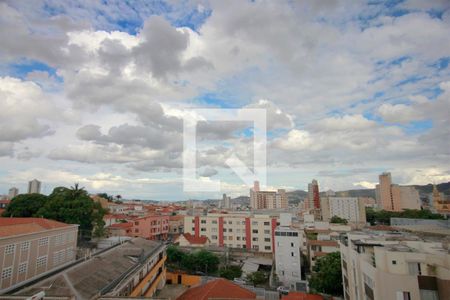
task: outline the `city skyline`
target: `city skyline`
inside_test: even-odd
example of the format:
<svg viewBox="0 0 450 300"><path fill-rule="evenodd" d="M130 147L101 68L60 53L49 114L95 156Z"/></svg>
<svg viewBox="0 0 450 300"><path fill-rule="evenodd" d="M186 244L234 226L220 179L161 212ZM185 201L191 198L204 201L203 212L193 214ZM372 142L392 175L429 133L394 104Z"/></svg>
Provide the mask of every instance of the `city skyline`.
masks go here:
<svg viewBox="0 0 450 300"><path fill-rule="evenodd" d="M184 193L182 184L183 118L193 108L264 108L267 113L267 190L305 190L313 178L317 179L321 191L374 188L382 171L391 172L395 183L401 185L450 182L450 116L450 40L450 5L448 1L390 1L366 4L341 2L239 1L189 1L178 4L162 2L136 2L135 6L84 2L78 5L65 2L41 1L5 1L0 3L1 37L0 62L0 193L7 194L12 186L25 193L28 181L36 178L42 182L41 192L48 194L57 186L71 186L76 182L92 193L105 192L124 195L128 198L174 200L221 198L223 192L232 197L248 194L248 187L226 166L225 161L234 154L251 168L253 131L248 123L198 122L198 174L205 183L214 180L222 180L222 191L215 193Z"/></svg>

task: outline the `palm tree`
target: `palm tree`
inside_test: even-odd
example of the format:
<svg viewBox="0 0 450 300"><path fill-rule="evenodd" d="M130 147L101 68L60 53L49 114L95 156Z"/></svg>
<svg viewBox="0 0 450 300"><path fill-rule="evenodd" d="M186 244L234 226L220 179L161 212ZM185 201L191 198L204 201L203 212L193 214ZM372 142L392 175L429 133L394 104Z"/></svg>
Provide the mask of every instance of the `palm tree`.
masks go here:
<svg viewBox="0 0 450 300"><path fill-rule="evenodd" d="M79 184L77 183L75 183L74 186L71 186L71 192L73 197L75 198L87 192L86 191L84 188L85 187L79 187Z"/></svg>

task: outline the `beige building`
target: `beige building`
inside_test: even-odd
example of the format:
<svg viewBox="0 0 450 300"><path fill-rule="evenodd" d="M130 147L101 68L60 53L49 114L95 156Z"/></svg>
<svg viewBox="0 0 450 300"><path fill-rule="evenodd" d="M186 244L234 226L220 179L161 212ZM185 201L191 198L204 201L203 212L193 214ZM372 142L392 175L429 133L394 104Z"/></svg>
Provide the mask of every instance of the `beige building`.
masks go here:
<svg viewBox="0 0 450 300"><path fill-rule="evenodd" d="M51 220L40 218L0 218L0 293L4 292L19 285L74 261L76 253L78 225L67 224Z"/></svg>
<svg viewBox="0 0 450 300"><path fill-rule="evenodd" d="M322 217L323 221L329 221L334 216L336 216L345 219L350 223L354 224L358 226L364 226L366 223L366 219L365 204L364 199L355 197L322 197L321 200L321 205Z"/></svg>
<svg viewBox="0 0 450 300"><path fill-rule="evenodd" d="M250 191L250 207L253 209L282 209L288 207L288 201L286 193L284 189L279 189L276 191L260 191L259 182L255 180L254 187Z"/></svg>
<svg viewBox="0 0 450 300"><path fill-rule="evenodd" d="M383 209L389 211L400 211L406 209L421 209L419 193L414 187L410 186L400 186L392 183L391 174L389 173L384 173L379 176L379 183L376 187L376 198L378 206Z"/></svg>
<svg viewBox="0 0 450 300"><path fill-rule="evenodd" d="M404 235L406 234L384 232L380 233L370 232L354 232L346 234L346 238L342 238L340 244L341 262L343 278L344 294L346 300L373 299L407 299L411 300L440 299L450 299L450 255L447 246L439 241L427 241L420 239L416 236Z"/></svg>
<svg viewBox="0 0 450 300"><path fill-rule="evenodd" d="M251 249L258 252L272 253L274 248L274 231L277 225L277 216L266 214L251 214L247 213L223 214L210 213L205 216L186 216L184 220L184 232L198 237L203 236L207 237L210 241L211 245L215 245L221 247Z"/></svg>

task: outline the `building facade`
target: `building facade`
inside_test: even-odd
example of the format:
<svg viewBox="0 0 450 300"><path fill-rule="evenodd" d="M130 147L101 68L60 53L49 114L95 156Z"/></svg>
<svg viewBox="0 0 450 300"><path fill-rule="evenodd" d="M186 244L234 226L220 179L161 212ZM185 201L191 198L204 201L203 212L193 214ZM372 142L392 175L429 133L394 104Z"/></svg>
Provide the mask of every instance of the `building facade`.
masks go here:
<svg viewBox="0 0 450 300"><path fill-rule="evenodd" d="M376 200L379 207L385 210L390 211L401 211L405 209L421 209L420 201L420 197L418 191L414 187L410 186L400 186L392 183L391 173L382 173L379 177L379 183L376 187Z"/></svg>
<svg viewBox="0 0 450 300"><path fill-rule="evenodd" d="M260 252L272 253L274 248L274 230L277 225L277 217L269 215L249 214L210 214L203 216L186 216L184 220L184 229L185 233L189 233L195 236L205 236L209 239L211 244L217 246L234 248L249 249Z"/></svg>
<svg viewBox="0 0 450 300"><path fill-rule="evenodd" d="M28 193L40 193L41 191L41 182L36 179L34 179L28 183Z"/></svg>
<svg viewBox="0 0 450 300"><path fill-rule="evenodd" d="M325 197L321 199L322 213L322 217L324 221L329 221L333 216L337 216L341 218L346 219L350 223L359 225L363 225L366 223L366 219L365 204L364 199L355 197Z"/></svg>
<svg viewBox="0 0 450 300"><path fill-rule="evenodd" d="M313 179L312 183L308 184L308 201L306 207L308 209L320 209L320 201L319 188L317 180Z"/></svg>
<svg viewBox="0 0 450 300"><path fill-rule="evenodd" d="M8 199L10 200L17 196L19 193L19 192L18 188L14 187L13 187L9 189L8 195Z"/></svg>
<svg viewBox="0 0 450 300"><path fill-rule="evenodd" d="M131 219L128 219L127 222L121 223L117 223L113 224L107 228L110 236L119 236L140 237L151 240L162 240L167 239L169 231L169 216L157 215L148 215L143 217Z"/></svg>
<svg viewBox="0 0 450 300"><path fill-rule="evenodd" d="M416 237L409 238L397 233L370 234L358 232L351 232L340 243L341 262L343 278L344 296L346 300L367 299L371 300L380 299L450 299L450 255L447 246L440 242L423 241Z"/></svg>
<svg viewBox="0 0 450 300"><path fill-rule="evenodd" d="M300 252L301 240L301 236L298 229L286 226L278 226L275 231L275 259L276 273L280 282L285 286L290 288L290 290L301 290L301 257Z"/></svg>
<svg viewBox="0 0 450 300"><path fill-rule="evenodd" d="M250 205L252 209L282 209L288 207L288 201L286 193L284 189L279 189L276 191L260 191L259 186L259 182L256 181L253 188L250 191Z"/></svg>
<svg viewBox="0 0 450 300"><path fill-rule="evenodd" d="M78 225L67 224L51 220L40 218L0 218L0 292L6 291L22 283L33 279L45 273L49 272L74 261L76 256L77 237Z"/></svg>

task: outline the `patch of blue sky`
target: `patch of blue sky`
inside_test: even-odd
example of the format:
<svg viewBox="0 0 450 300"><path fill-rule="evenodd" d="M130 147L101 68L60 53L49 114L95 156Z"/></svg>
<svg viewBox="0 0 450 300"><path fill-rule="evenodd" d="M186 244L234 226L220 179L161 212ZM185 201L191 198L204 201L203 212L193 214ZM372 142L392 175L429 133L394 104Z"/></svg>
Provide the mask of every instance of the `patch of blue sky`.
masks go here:
<svg viewBox="0 0 450 300"><path fill-rule="evenodd" d="M207 8L201 9L196 8L194 9L179 18L172 21L171 20L172 25L176 26L177 27L187 27L197 32L198 32L198 30L210 16L213 10L209 9L205 9Z"/></svg>
<svg viewBox="0 0 450 300"><path fill-rule="evenodd" d="M195 98L194 103L198 104L200 106L214 107L221 108L238 108L238 106L234 104L233 105L234 101L231 100L232 95L223 94L223 93L208 92L208 93L201 94L201 95Z"/></svg>
<svg viewBox="0 0 450 300"><path fill-rule="evenodd" d="M447 69L449 65L450 61L450 57L442 57L432 64L430 66L435 68L436 69L440 71L441 70Z"/></svg>
<svg viewBox="0 0 450 300"><path fill-rule="evenodd" d="M416 83L426 78L426 76L420 75L414 75L400 81L393 86L398 87L407 84L411 84Z"/></svg>
<svg viewBox="0 0 450 300"><path fill-rule="evenodd" d="M26 78L28 74L34 71L40 71L47 72L50 76L55 78L59 82L63 82L63 78L57 75L56 69L48 65L38 61L25 59L9 65L7 67L9 75L12 76L23 79L27 79Z"/></svg>
<svg viewBox="0 0 450 300"><path fill-rule="evenodd" d="M431 87L423 89L418 94L426 97L429 99L433 100L443 93L443 90L438 86L434 86L436 87Z"/></svg>
<svg viewBox="0 0 450 300"><path fill-rule="evenodd" d="M420 120L418 121L413 121L406 125L401 126L406 134L411 135L415 135L424 133L433 128L433 124L432 120Z"/></svg>

